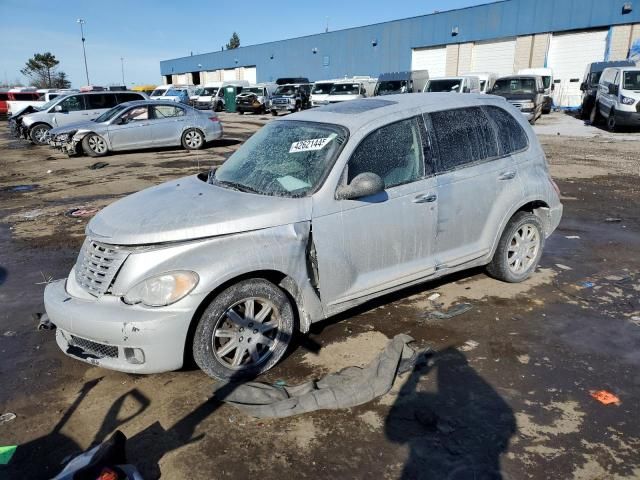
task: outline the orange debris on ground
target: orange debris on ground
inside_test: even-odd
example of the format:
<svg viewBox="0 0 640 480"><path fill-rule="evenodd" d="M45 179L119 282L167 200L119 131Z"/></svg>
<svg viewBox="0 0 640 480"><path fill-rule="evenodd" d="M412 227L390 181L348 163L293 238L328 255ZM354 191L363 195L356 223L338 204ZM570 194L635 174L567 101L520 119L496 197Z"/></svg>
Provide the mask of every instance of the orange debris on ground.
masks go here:
<svg viewBox="0 0 640 480"><path fill-rule="evenodd" d="M618 405L621 403L619 398L615 395L611 393L604 390L597 391L591 391L590 393L593 398L597 400L604 405L608 405L613 404Z"/></svg>

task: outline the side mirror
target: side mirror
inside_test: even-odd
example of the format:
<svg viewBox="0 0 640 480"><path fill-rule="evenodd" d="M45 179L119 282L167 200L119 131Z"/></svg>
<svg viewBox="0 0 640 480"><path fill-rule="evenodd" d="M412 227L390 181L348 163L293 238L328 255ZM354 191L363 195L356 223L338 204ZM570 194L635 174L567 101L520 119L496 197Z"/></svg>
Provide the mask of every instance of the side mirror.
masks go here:
<svg viewBox="0 0 640 480"><path fill-rule="evenodd" d="M383 192L385 187L384 182L381 177L374 173L366 172L356 176L349 185L344 185L337 188L336 195L336 199L343 200L356 199L373 195Z"/></svg>
<svg viewBox="0 0 640 480"><path fill-rule="evenodd" d="M545 92L545 88L539 88L538 91L539 94L544 94Z"/></svg>
<svg viewBox="0 0 640 480"><path fill-rule="evenodd" d="M613 84L610 84L608 87L608 93L613 95L617 95L618 93L618 86Z"/></svg>
<svg viewBox="0 0 640 480"><path fill-rule="evenodd" d="M64 112L64 111L61 105L57 105L54 107L54 111L57 112Z"/></svg>
<svg viewBox="0 0 640 480"><path fill-rule="evenodd" d="M582 82L580 86L580 91L584 92L585 91L587 90L587 86L585 82ZM552 87L553 89L553 86Z"/></svg>
<svg viewBox="0 0 640 480"><path fill-rule="evenodd" d="M552 92L555 91L555 83L552 83L551 86L551 90ZM586 88L585 89L586 91Z"/></svg>
<svg viewBox="0 0 640 480"><path fill-rule="evenodd" d="M117 125L123 125L127 123L128 123L128 119L125 117L120 117L116 122Z"/></svg>

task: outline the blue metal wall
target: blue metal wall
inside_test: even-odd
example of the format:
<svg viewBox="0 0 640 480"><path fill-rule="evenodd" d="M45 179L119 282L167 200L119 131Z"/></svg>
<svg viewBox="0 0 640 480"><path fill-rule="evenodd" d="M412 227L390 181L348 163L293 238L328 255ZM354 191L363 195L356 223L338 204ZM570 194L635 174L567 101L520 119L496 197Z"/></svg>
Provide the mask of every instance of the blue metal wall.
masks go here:
<svg viewBox="0 0 640 480"><path fill-rule="evenodd" d="M478 41L537 33L573 30L640 22L640 2L633 0L633 12L623 15L623 5L628 2L617 0L504 0L479 6L365 26L285 40L163 61L159 64L162 75L248 66L257 66L257 81L271 81L284 76L306 76L312 80L357 75L375 76L383 72L411 70L411 48ZM459 34L453 37L451 32L453 27L458 27Z"/></svg>

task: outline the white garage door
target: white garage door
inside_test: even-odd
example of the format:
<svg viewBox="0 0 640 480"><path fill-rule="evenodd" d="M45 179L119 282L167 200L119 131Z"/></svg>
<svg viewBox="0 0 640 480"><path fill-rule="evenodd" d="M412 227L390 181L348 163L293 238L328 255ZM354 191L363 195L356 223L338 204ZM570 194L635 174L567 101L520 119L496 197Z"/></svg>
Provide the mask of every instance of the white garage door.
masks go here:
<svg viewBox="0 0 640 480"><path fill-rule="evenodd" d="M586 31L563 34L554 34L551 39L548 56L547 64L549 68L553 69L555 86L554 95L554 102L556 106L567 107L578 107L581 102L580 84L588 63L603 61L605 54L608 30L597 30L595 31Z"/></svg>
<svg viewBox="0 0 640 480"><path fill-rule="evenodd" d="M447 52L446 47L434 47L430 48L421 48L412 50L412 70L428 70L430 78L437 77L441 77L446 75L446 66Z"/></svg>
<svg viewBox="0 0 640 480"><path fill-rule="evenodd" d="M235 69L226 69L224 70L223 71L223 81L231 81L236 80L236 73Z"/></svg>
<svg viewBox="0 0 640 480"><path fill-rule="evenodd" d="M175 78L174 83L180 85L185 85L189 84L188 75L189 74L177 74L179 75L175 75Z"/></svg>
<svg viewBox="0 0 640 480"><path fill-rule="evenodd" d="M472 66L471 71L476 72L492 72L502 76L510 75L514 73L514 69L516 42L514 38L505 40L486 42L481 42L474 44L472 56Z"/></svg>
<svg viewBox="0 0 640 480"><path fill-rule="evenodd" d="M253 67L244 67L243 70L243 75L241 79L246 80L251 84L253 84L257 83L256 80L256 68L255 66Z"/></svg>

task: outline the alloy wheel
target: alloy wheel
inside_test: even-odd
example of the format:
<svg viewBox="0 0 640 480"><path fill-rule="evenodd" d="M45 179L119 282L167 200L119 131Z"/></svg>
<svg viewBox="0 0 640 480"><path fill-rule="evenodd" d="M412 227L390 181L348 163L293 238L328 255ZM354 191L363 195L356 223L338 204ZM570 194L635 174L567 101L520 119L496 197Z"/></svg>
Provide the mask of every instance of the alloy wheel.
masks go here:
<svg viewBox="0 0 640 480"><path fill-rule="evenodd" d="M509 269L514 273L520 275L529 270L536 260L540 248L541 242L540 235L537 228L531 224L524 224L516 231L509 244L507 257Z"/></svg>
<svg viewBox="0 0 640 480"><path fill-rule="evenodd" d="M262 364L270 357L278 339L282 334L280 326L281 318L280 313L273 303L266 298L250 297L237 302L226 310L218 320L214 328L211 340L213 354L218 361L228 368L235 370L243 370L253 368Z"/></svg>
<svg viewBox="0 0 640 480"><path fill-rule="evenodd" d="M105 140L101 137L97 135L92 135L88 140L88 144L90 149L96 153L101 154L106 153L107 147Z"/></svg>
<svg viewBox="0 0 640 480"><path fill-rule="evenodd" d="M33 138L37 143L42 144L46 143L49 129L48 128L43 126L38 126L40 127L36 127L33 131Z"/></svg>
<svg viewBox="0 0 640 480"><path fill-rule="evenodd" d="M193 130L185 133L185 142L190 149L197 149L202 145L203 141L202 136L199 132Z"/></svg>

